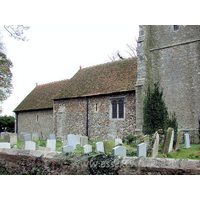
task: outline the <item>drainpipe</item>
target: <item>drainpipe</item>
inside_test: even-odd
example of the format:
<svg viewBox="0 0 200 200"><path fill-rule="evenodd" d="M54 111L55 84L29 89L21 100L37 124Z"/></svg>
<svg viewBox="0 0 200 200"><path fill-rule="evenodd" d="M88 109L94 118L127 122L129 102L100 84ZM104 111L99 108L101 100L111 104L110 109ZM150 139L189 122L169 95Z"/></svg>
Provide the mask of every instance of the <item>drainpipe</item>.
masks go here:
<svg viewBox="0 0 200 200"><path fill-rule="evenodd" d="M88 126L88 98L86 97L85 96L87 104L86 107L86 135L88 138L89 139Z"/></svg>

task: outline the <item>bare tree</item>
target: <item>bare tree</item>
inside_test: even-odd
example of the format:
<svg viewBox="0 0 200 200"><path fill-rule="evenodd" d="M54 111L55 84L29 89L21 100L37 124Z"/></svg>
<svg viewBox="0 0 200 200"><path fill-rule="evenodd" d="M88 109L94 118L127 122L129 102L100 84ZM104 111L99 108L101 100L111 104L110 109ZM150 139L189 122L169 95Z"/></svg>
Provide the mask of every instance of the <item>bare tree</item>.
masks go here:
<svg viewBox="0 0 200 200"><path fill-rule="evenodd" d="M28 41L27 37L24 35L24 31L28 30L30 27L31 26L17 25L4 25L5 30L10 34L10 36L15 38L16 39L24 41Z"/></svg>

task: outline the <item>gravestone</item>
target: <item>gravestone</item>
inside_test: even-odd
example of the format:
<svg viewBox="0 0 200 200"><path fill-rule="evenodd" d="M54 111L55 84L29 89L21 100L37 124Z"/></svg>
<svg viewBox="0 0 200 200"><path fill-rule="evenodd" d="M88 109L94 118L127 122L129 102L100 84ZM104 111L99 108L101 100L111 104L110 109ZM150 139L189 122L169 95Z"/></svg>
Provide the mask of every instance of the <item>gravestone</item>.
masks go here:
<svg viewBox="0 0 200 200"><path fill-rule="evenodd" d="M76 136L74 134L70 134L68 135L67 136L67 145L69 146L73 146L73 149L76 149Z"/></svg>
<svg viewBox="0 0 200 200"><path fill-rule="evenodd" d="M87 144L83 146L83 153L86 154L92 152L92 146Z"/></svg>
<svg viewBox="0 0 200 200"><path fill-rule="evenodd" d="M176 151L179 149L179 146L181 138L181 130L179 130L176 137L175 152Z"/></svg>
<svg viewBox="0 0 200 200"><path fill-rule="evenodd" d="M184 136L185 142L185 147L186 149L191 148L190 143L190 137L188 133L187 132Z"/></svg>
<svg viewBox="0 0 200 200"><path fill-rule="evenodd" d="M17 143L17 134L10 134L10 145L16 145Z"/></svg>
<svg viewBox="0 0 200 200"><path fill-rule="evenodd" d="M25 134L24 137L24 141L31 141L32 139L31 134Z"/></svg>
<svg viewBox="0 0 200 200"><path fill-rule="evenodd" d="M6 132L1 133L5 136L3 136L4 138L4 142L10 142L10 137L11 133L7 132Z"/></svg>
<svg viewBox="0 0 200 200"><path fill-rule="evenodd" d="M137 157L146 157L147 149L147 144L146 143L142 143L138 145L137 146Z"/></svg>
<svg viewBox="0 0 200 200"><path fill-rule="evenodd" d="M95 144L96 150L96 152L103 152L104 154L104 143L102 142L98 142Z"/></svg>
<svg viewBox="0 0 200 200"><path fill-rule="evenodd" d="M123 144L121 139L120 138L116 138L115 141L115 146L120 145L122 145Z"/></svg>
<svg viewBox="0 0 200 200"><path fill-rule="evenodd" d="M76 146L77 144L80 145L80 141L81 135L76 135Z"/></svg>
<svg viewBox="0 0 200 200"><path fill-rule="evenodd" d="M65 145L67 146L63 146L62 148L62 152L73 152L74 148L73 150L73 146Z"/></svg>
<svg viewBox="0 0 200 200"><path fill-rule="evenodd" d="M20 141L24 141L24 135L28 134L24 132L20 132L18 135L19 142Z"/></svg>
<svg viewBox="0 0 200 200"><path fill-rule="evenodd" d="M46 147L48 147L52 150L50 151L55 151L56 147L56 139L47 139Z"/></svg>
<svg viewBox="0 0 200 200"><path fill-rule="evenodd" d="M0 148L3 148L10 149L10 143L5 142L1 142L0 144Z"/></svg>
<svg viewBox="0 0 200 200"><path fill-rule="evenodd" d="M152 157L156 157L158 155L159 143L159 135L157 131L154 136L155 139L152 150Z"/></svg>
<svg viewBox="0 0 200 200"><path fill-rule="evenodd" d="M51 150L51 148L47 147L43 147L39 146L38 145L37 150L46 152L50 152Z"/></svg>
<svg viewBox="0 0 200 200"><path fill-rule="evenodd" d="M173 147L173 140L172 136L173 136L172 132L172 128L168 128L167 132L165 136L164 142L162 150L162 153L166 154L170 152L169 149L170 151L170 146L172 145Z"/></svg>
<svg viewBox="0 0 200 200"><path fill-rule="evenodd" d="M39 133L32 133L32 141L39 141Z"/></svg>
<svg viewBox="0 0 200 200"><path fill-rule="evenodd" d="M121 146L117 146L112 149L112 153L113 155L126 156L126 147Z"/></svg>
<svg viewBox="0 0 200 200"><path fill-rule="evenodd" d="M87 144L88 144L88 137L86 136L81 136L80 139L80 146L82 147Z"/></svg>
<svg viewBox="0 0 200 200"><path fill-rule="evenodd" d="M173 150L173 146L174 134L174 130L172 128L172 134L170 142L168 151L169 153Z"/></svg>
<svg viewBox="0 0 200 200"><path fill-rule="evenodd" d="M47 139L56 139L56 138L55 134L49 134L49 138Z"/></svg>
<svg viewBox="0 0 200 200"><path fill-rule="evenodd" d="M31 141L25 141L25 150L36 150L36 143Z"/></svg>

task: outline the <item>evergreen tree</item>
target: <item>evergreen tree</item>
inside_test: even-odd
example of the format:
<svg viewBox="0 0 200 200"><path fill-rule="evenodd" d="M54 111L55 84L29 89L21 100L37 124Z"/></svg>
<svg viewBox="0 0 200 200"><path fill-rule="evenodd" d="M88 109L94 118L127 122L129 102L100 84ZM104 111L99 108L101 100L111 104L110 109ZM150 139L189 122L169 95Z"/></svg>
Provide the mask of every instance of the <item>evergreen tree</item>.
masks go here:
<svg viewBox="0 0 200 200"><path fill-rule="evenodd" d="M168 119L168 110L165 104L163 97L163 92L162 88L160 91L159 86L159 82L154 84L154 89L152 92L150 86L148 88L146 97L144 98L143 115L143 133L146 134L150 135L154 134L157 130L162 129L163 131L167 129L169 117Z"/></svg>

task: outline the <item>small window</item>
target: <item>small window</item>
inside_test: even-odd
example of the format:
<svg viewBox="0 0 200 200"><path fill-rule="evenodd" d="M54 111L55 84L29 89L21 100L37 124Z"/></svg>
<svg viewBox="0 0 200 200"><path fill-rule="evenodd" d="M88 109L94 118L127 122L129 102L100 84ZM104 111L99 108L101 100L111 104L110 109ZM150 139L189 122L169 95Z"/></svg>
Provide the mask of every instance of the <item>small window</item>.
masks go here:
<svg viewBox="0 0 200 200"><path fill-rule="evenodd" d="M174 31L180 30L179 29L179 25L174 25L173 28L174 26Z"/></svg>
<svg viewBox="0 0 200 200"><path fill-rule="evenodd" d="M97 108L98 108L96 103L96 111L96 113L98 109Z"/></svg>
<svg viewBox="0 0 200 200"><path fill-rule="evenodd" d="M119 103L119 118L124 118L124 104L123 100L119 100L118 105Z"/></svg>
<svg viewBox="0 0 200 200"><path fill-rule="evenodd" d="M40 121L39 120L39 115L37 113L36 118L36 122Z"/></svg>

